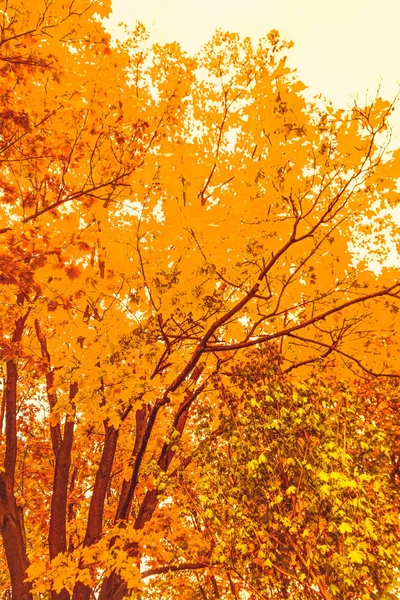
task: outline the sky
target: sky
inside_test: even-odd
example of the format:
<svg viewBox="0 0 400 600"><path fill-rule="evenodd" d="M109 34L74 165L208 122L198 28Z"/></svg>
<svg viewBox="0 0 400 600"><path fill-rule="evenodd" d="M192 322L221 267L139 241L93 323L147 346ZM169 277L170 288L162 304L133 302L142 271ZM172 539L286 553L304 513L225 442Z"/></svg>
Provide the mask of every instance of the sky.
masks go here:
<svg viewBox="0 0 400 600"><path fill-rule="evenodd" d="M308 86L307 92L310 96L321 94L329 100L338 108L347 108L353 105L355 100L362 106L375 99L378 92L384 99L393 100L400 90L400 0L112 0L113 12L108 27L117 29L118 22L123 22L132 30L137 20L143 23L151 33L150 40L159 43L178 41L184 50L194 54L208 41L217 28L240 33L255 40L276 28L283 38L294 42L294 47L288 52L288 65L297 71L302 82ZM391 117L392 133L390 148L400 147L400 97L396 109ZM400 263L400 258L394 246L388 264ZM400 226L400 204L392 213L394 219Z"/></svg>
<svg viewBox="0 0 400 600"><path fill-rule="evenodd" d="M138 19L151 31L152 40L162 43L178 41L184 49L191 53L195 52L209 40L216 28L238 32L256 39L276 28L285 39L293 41L295 45L289 52L289 66L297 69L300 78L314 95L321 93L336 105L345 108L353 103L353 99L357 96L361 104L367 95L372 99L381 85L381 95L392 100L400 88L400 0L130 0L113 0L112 25L122 21L132 28ZM396 134L400 136L400 106L396 115Z"/></svg>

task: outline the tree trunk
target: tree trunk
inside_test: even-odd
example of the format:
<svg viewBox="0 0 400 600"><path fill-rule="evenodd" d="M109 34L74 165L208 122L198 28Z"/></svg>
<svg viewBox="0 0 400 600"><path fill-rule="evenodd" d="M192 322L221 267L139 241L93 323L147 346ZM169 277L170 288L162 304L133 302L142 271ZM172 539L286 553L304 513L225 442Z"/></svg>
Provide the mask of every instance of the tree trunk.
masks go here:
<svg viewBox="0 0 400 600"><path fill-rule="evenodd" d="M129 482L129 489L125 493L124 503L120 503L117 513L117 518L126 520L129 518L130 508L134 491L138 477L138 469L140 465L141 458L147 445L150 434L158 412L159 406L156 405L153 409L147 422L147 426L141 440L141 445L136 462L131 482ZM127 587L119 575L113 572L103 583L98 600L122 600L127 593ZM135 529L139 530L143 528L146 522L151 519L157 505L159 493L157 489L152 489L147 491L141 505L134 525ZM189 412L189 408L195 399L204 388L204 383L194 392L188 390L185 399L179 407L173 421L173 429L182 435L186 424ZM166 473L175 453L172 449L174 443L164 444L158 462L159 467ZM198 369L191 379L197 380L201 373L202 369ZM133 545L131 553L132 557L137 550ZM145 413L141 416L144 418Z"/></svg>
<svg viewBox="0 0 400 600"><path fill-rule="evenodd" d="M54 474L49 533L49 552L51 561L60 553L65 553L67 550L67 537L66 533L69 474L71 462L71 456L74 433L74 422L66 416L63 437L58 430L58 436L54 436L54 440L57 437L60 441L55 453L56 462ZM70 595L65 588L59 592L51 591L51 600L70 600ZM69 397L71 402L73 401L78 389L77 383L71 383Z"/></svg>
<svg viewBox="0 0 400 600"><path fill-rule="evenodd" d="M17 454L17 423L16 419L17 409L17 383L18 375L16 362L10 358L6 364L5 401L5 430L6 444L4 460L4 469L0 476L0 529L3 541L11 581L12 595L12 600L32 600L31 584L24 581L29 563L26 552L26 547L22 525L22 520L19 515L14 493L15 473ZM25 315L17 319L12 339L13 344L20 344L26 320L29 314L30 308ZM20 293L17 298L18 304L23 305L23 297Z"/></svg>
<svg viewBox="0 0 400 600"><path fill-rule="evenodd" d="M13 491L8 488L6 481L5 473L0 473L0 528L8 566L11 581L12 595L12 600L32 600L31 587L31 583L23 583L26 576L26 570L29 565L23 533L14 496Z"/></svg>
<svg viewBox="0 0 400 600"><path fill-rule="evenodd" d="M102 532L103 522L103 514L107 488L109 484L117 443L119 430L105 424L105 440L102 455L96 477L89 509L88 522L83 546L89 546L97 541ZM91 588L85 585L81 582L77 582L72 596L73 600L90 600L91 594Z"/></svg>

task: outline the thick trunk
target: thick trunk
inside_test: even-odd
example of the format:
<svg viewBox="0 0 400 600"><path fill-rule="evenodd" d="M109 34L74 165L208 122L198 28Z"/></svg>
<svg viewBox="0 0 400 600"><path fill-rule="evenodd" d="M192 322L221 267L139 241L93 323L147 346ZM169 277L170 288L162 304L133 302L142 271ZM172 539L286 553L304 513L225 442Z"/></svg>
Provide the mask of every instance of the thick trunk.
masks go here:
<svg viewBox="0 0 400 600"><path fill-rule="evenodd" d="M66 530L69 475L74 432L74 421L66 418L64 428L64 433L56 451L56 459L53 484L53 491L51 503L51 511L49 533L49 549L50 559L54 559L60 553L65 553L67 550L67 539ZM64 589L58 593L53 590L51 593L52 600L70 600L70 594ZM75 383L70 385L70 401L73 401L78 389L77 384Z"/></svg>
<svg viewBox="0 0 400 600"><path fill-rule="evenodd" d="M69 474L71 459L71 453L73 438L73 434L74 422L66 421L64 429L64 437L57 455L54 474L50 524L48 542L49 540L49 549L50 559L54 559L58 554L66 552L67 548L66 523ZM59 592L51 591L51 600L69 600L71 595L64 589Z"/></svg>
<svg viewBox="0 0 400 600"><path fill-rule="evenodd" d="M74 423L71 421L66 421L64 429L64 437L56 457L53 485L53 491L51 503L51 513L49 533L49 547L50 559L54 559L59 553L64 553L67 548L66 528L69 473L71 461L71 452L72 448Z"/></svg>
<svg viewBox="0 0 400 600"><path fill-rule="evenodd" d="M99 595L98 600L122 600L127 593L127 587L125 583L121 579L119 575L114 572L108 577L106 579L102 587Z"/></svg>
<svg viewBox="0 0 400 600"><path fill-rule="evenodd" d="M160 406L156 405L151 412L143 435L138 450L138 455L135 462L134 471L129 486L124 486L123 490L124 494L123 502L120 501L116 517L123 520L128 519L133 495L137 482L140 465ZM99 600L122 600L127 593L128 590L126 585L118 574L112 573L104 582L99 596ZM134 525L135 529L139 530L143 528L146 522L150 520L157 505L158 497L158 489L147 490L141 505ZM184 400L178 409L173 422L173 429L182 435L186 424L189 412L189 408L195 399L204 388L204 384L194 392L188 391ZM161 469L166 472L173 458L175 453L172 449L174 442L163 446L158 463ZM193 378L197 380L201 373L199 369ZM137 549L133 547L131 555L137 554Z"/></svg>
<svg viewBox="0 0 400 600"><path fill-rule="evenodd" d="M104 505L108 486L110 482L110 478L117 444L119 430L113 427L106 425L105 438L102 455L96 477L92 496L89 511L87 528L84 543L85 547L97 541L101 535L103 522Z"/></svg>
<svg viewBox="0 0 400 600"><path fill-rule="evenodd" d="M138 482L140 469L147 447L157 416L162 404L156 403L151 410L148 418L146 422L146 426L136 458L134 463L132 476L126 494L124 502L119 508L116 518L118 520L127 520L129 516L132 501L136 488Z"/></svg>
<svg viewBox="0 0 400 600"><path fill-rule="evenodd" d="M140 507L134 526L135 529L139 530L143 528L146 522L150 520L152 516L157 505L158 499L158 489L153 489L147 491L143 500Z"/></svg>
<svg viewBox="0 0 400 600"><path fill-rule="evenodd" d="M104 505L111 474L116 448L118 437L118 430L112 427L106 425L105 441L99 467L97 472L92 496L89 509L88 522L84 542L84 546L88 546L97 541L101 535L103 523L103 517ZM91 588L78 581L74 587L73 600L89 600L91 596Z"/></svg>
<svg viewBox="0 0 400 600"><path fill-rule="evenodd" d="M0 473L0 528L8 566L11 581L12 593L12 600L32 600L31 587L30 583L23 583L26 576L26 570L29 565L21 522L13 493L8 487L6 481L5 473Z"/></svg>
<svg viewBox="0 0 400 600"><path fill-rule="evenodd" d="M66 533L69 475L74 433L74 420L66 416L64 427L64 432L62 433L60 424L50 425L50 431L53 451L55 458L55 465L53 483L53 490L51 504L49 533L48 538L50 559L53 560L58 554L67 552L67 537ZM54 387L54 372L51 368L51 358L48 350L46 337L42 331L38 319L35 319L35 331L40 344L42 356L45 361L48 370L46 377L47 396L51 412L56 407L57 397ZM64 589L57 593L54 589L51 593L51 600L69 600L70 594ZM69 399L72 404L78 389L77 382L70 385Z"/></svg>
<svg viewBox="0 0 400 600"><path fill-rule="evenodd" d="M51 600L70 600L70 595L66 589L63 589L58 593L53 590L51 593Z"/></svg>
<svg viewBox="0 0 400 600"><path fill-rule="evenodd" d="M145 419L146 413L143 413L144 425L145 423L144 431L137 449L137 454L135 460L131 479L123 489L124 496L122 500L120 499L116 517L116 520L127 520L129 514L133 496L137 484L141 465L160 406L160 404L156 404L151 410L148 419ZM127 594L127 587L118 574L114 572L105 579L100 592L98 600L121 600Z"/></svg>
<svg viewBox="0 0 400 600"><path fill-rule="evenodd" d="M26 575L26 570L29 564L27 556L23 529L22 524L23 520L18 513L14 492L16 462L17 458L17 383L18 375L16 362L10 358L6 364L5 401L5 438L6 444L4 460L4 470L0 475L0 529L2 537L11 581L12 595L12 600L32 600L31 585L24 582ZM24 317L19 318L16 322L12 340L13 344L20 344L26 320L29 314L29 309ZM23 298L20 294L17 299L19 304L23 305Z"/></svg>
<svg viewBox="0 0 400 600"><path fill-rule="evenodd" d="M141 409L137 409L135 417L136 423L135 438L135 442L132 454L132 461L135 461L145 433L147 421L147 413L148 409L146 405L144 404ZM121 516L124 506L128 506L128 512L130 512L132 496L129 501L129 492L131 483L129 479L124 479L122 486L118 505L115 518L115 522L122 518Z"/></svg>

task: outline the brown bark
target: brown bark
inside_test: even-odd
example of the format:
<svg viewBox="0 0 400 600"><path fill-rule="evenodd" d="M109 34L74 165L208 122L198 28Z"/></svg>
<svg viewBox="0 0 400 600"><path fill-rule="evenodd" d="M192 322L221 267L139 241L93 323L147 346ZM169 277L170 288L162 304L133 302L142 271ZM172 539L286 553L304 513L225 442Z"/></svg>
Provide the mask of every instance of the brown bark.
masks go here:
<svg viewBox="0 0 400 600"><path fill-rule="evenodd" d="M103 584L99 595L98 600L122 600L127 593L127 587L125 583L121 579L119 575L114 572L109 576L108 576Z"/></svg>
<svg viewBox="0 0 400 600"><path fill-rule="evenodd" d="M50 559L54 559L59 553L63 553L67 551L67 537L66 530L69 475L74 432L74 422L70 417L66 417L64 428L64 433L57 449L53 483L53 491L51 505L49 535L48 539ZM69 600L70 594L64 589L58 593L53 590L51 593L52 600ZM72 402L78 390L77 382L70 385L70 401Z"/></svg>
<svg viewBox="0 0 400 600"><path fill-rule="evenodd" d="M144 404L141 408L136 411L136 416L135 441L132 453L132 461L136 458L144 436L146 427L147 415L147 406ZM118 505L116 513L115 522L122 518L121 516L124 505L128 505L128 512L130 512L132 498L129 499L130 480L128 479L123 481Z"/></svg>
<svg viewBox="0 0 400 600"><path fill-rule="evenodd" d="M158 498L158 490L148 490L140 507L136 518L134 527L139 530L143 528L146 522L151 519L157 504ZM189 409L194 400L201 392L205 388L203 383L195 392L188 391L184 400L179 407L173 422L173 430L182 435L186 424L189 413ZM158 462L160 469L166 472L170 465L175 454L172 448L175 442L164 443ZM193 381L198 379L201 373L202 369L198 369L192 376Z"/></svg>
<svg viewBox="0 0 400 600"><path fill-rule="evenodd" d="M29 562L27 556L23 533L21 526L21 521L18 516L18 509L16 504L14 495L7 485L5 473L0 473L0 528L8 566L11 582L12 594L11 596L12 600L32 600L31 587L30 583L24 583Z"/></svg>
<svg viewBox="0 0 400 600"><path fill-rule="evenodd" d="M14 494L15 474L17 455L17 386L18 374L16 361L10 358L6 364L5 401L5 417L6 421L5 430L6 445L4 461L4 470L0 475L0 529L2 537L11 581L12 595L12 600L32 600L31 585L24 582L26 570L29 565L22 526L22 520L19 514ZM28 310L26 314L15 322L15 328L12 340L12 344L17 344L21 341L26 320L30 311ZM23 305L23 296L19 295L17 299L19 305Z"/></svg>
<svg viewBox="0 0 400 600"><path fill-rule="evenodd" d="M126 520L129 516L132 500L138 481L139 473L142 462L156 419L158 412L163 404L162 401L156 403L151 410L147 421L145 430L137 454L134 464L132 476L129 485L124 502L120 508L120 512L117 516L117 520Z"/></svg>
<svg viewBox="0 0 400 600"><path fill-rule="evenodd" d="M70 523L75 520L76 516L75 503L71 498L71 496L74 491L75 487L75 483L77 475L77 468L75 467L72 472L70 479L69 490L69 501L67 511L67 522ZM70 537L68 545L68 553L72 553L75 547L73 540L73 535L74 534L70 533Z"/></svg>
<svg viewBox="0 0 400 600"><path fill-rule="evenodd" d="M102 454L98 470L96 476L93 492L90 504L87 528L84 543L87 546L97 541L100 536L102 531L104 506L107 490L109 484L117 443L119 430L111 426L105 425L105 440Z"/></svg>
<svg viewBox="0 0 400 600"><path fill-rule="evenodd" d="M102 455L96 477L89 509L88 522L83 545L88 546L97 541L102 534L104 505L108 486L115 454L119 431L113 427L109 426L105 423L105 440ZM73 600L89 600L91 596L91 588L85 585L81 582L77 582L72 596Z"/></svg>
<svg viewBox="0 0 400 600"><path fill-rule="evenodd" d="M138 482L139 473L141 465L156 419L158 412L162 405L162 402L157 402L153 407L145 424L144 432L138 448L137 455L135 460L131 479L126 487L123 502L120 501L116 520L127 520L129 515L133 496ZM114 572L104 580L99 596L98 600L121 600L127 594L127 588L118 573Z"/></svg>
<svg viewBox="0 0 400 600"><path fill-rule="evenodd" d="M49 551L51 559L55 558L60 552L65 552L67 547L66 530L69 472L71 460L71 451L72 449L74 422L66 420L64 428L64 436L61 444L56 456L53 484L53 491L51 505L51 513L49 533Z"/></svg>
<svg viewBox="0 0 400 600"><path fill-rule="evenodd" d="M153 514L157 504L159 494L157 489L152 489L147 491L139 509L134 525L135 529L139 530L143 528L146 522L150 520ZM183 402L174 420L173 427L181 435L184 429L187 420L189 407L193 399L193 393L189 392L186 398L185 402ZM166 472L173 458L175 453L172 449L172 443L167 444L165 443L162 449L158 464L161 470Z"/></svg>
<svg viewBox="0 0 400 600"><path fill-rule="evenodd" d="M103 587L99 596L98 600L122 600L127 593L127 588L125 584L117 575L113 574L107 580L108 585ZM202 570L210 566L208 563L186 563L179 565L172 565L148 570L142 573L142 578L150 577L161 574L165 574L171 572L179 572L187 570L193 571L201 569Z"/></svg>
<svg viewBox="0 0 400 600"><path fill-rule="evenodd" d="M99 600L121 600L127 593L127 587L119 575L114 572L105 580L99 596ZM158 497L158 489L147 490L134 524L135 529L139 530L143 528L146 522L150 520L157 505ZM188 391L184 400L179 407L175 416L173 423L173 428L182 436L187 420L190 406L203 389L205 384L203 384L194 392ZM120 513L120 519L127 519L129 516L130 508L134 491L137 481L140 464L137 458L125 502ZM158 411L161 406L156 404L151 413L142 439L138 456L143 455L149 439ZM166 472L173 458L175 453L172 448L175 442L171 442L163 446L158 463L161 469ZM198 368L194 372L191 378L194 382L199 378L203 368ZM130 553L133 557L137 552L136 546L133 545Z"/></svg>
<svg viewBox="0 0 400 600"><path fill-rule="evenodd" d="M1 403L0 418L0 434L2 437L3 433L4 424L6 405L6 381L4 378L3 385L3 391Z"/></svg>
<svg viewBox="0 0 400 600"><path fill-rule="evenodd" d="M44 334L42 333L38 319L35 319L35 326L36 334L40 344L42 357L45 361L47 369L46 378L47 399L49 403L50 411L52 411L56 405L57 399L56 393L54 390L54 372L51 367L50 355L48 351L46 338ZM51 425L50 430L53 452L56 457L62 442L62 436L60 424L58 423L54 425Z"/></svg>
<svg viewBox="0 0 400 600"><path fill-rule="evenodd" d="M55 458L55 465L53 483L53 489L50 512L50 522L48 539L50 560L54 559L59 553L67 552L67 536L66 531L69 476L74 433L74 422L73 417L67 416L64 425L64 432L62 432L60 422L50 426L50 432L53 451ZM57 403L57 397L54 387L54 372L51 367L51 358L48 350L46 337L41 329L38 319L35 319L35 331L41 347L41 353L47 367L46 380L47 396L51 412ZM52 600L69 600L70 596L65 589L58 593L54 589L51 593ZM71 383L69 397L72 404L78 389L77 383Z"/></svg>

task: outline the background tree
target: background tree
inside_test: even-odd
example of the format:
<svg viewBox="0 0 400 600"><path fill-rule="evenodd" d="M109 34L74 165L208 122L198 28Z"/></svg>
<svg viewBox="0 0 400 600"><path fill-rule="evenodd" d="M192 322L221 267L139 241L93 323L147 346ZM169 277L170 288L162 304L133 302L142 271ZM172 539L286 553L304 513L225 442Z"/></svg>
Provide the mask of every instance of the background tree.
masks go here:
<svg viewBox="0 0 400 600"><path fill-rule="evenodd" d="M316 369L306 384L292 381L279 372L279 357L266 350L251 350L232 368L229 378L221 377L219 387L222 400L217 424L199 413L196 420L198 446L190 456L190 463L173 484L187 493L179 503L181 511L209 544L210 559L209 566L220 597L240 597L243 590L253 598L396 598L398 591L396 568L399 552L397 459L392 455L398 451L398 380L350 386L344 379L337 381ZM208 587L203 575L168 573L168 589L181 590L186 585L189 589L187 597L201 597L199 587ZM161 598L158 580L150 592ZM181 539L175 545L175 553L179 555ZM180 494L170 492L171 497L179 498Z"/></svg>
<svg viewBox="0 0 400 600"><path fill-rule="evenodd" d="M140 25L125 43L112 45L99 20L109 12L109 3L80 1L67 5L50 2L20 3L2 2L0 61L2 65L0 252L2 290L0 314L4 388L2 441L3 469L0 475L0 524L11 589L14 600L43 597L83 600L98 592L100 599L117 600L140 586L144 576L179 570L199 571L211 563L213 548L180 515L181 492L169 484L185 466L176 451L192 444L202 413L215 418L223 404L216 378L244 348L277 345L284 372L321 362L337 370L346 367L368 376L396 378L398 282L389 272L379 278L355 268L348 246L361 216L396 204L397 154L385 155L385 133L392 105L378 98L373 104L345 112L304 98L304 85L285 66L286 45L273 31L254 48L250 40L218 31L197 57L188 57L176 43L147 49L145 31ZM215 591L216 579L209 575L208 585Z"/></svg>

